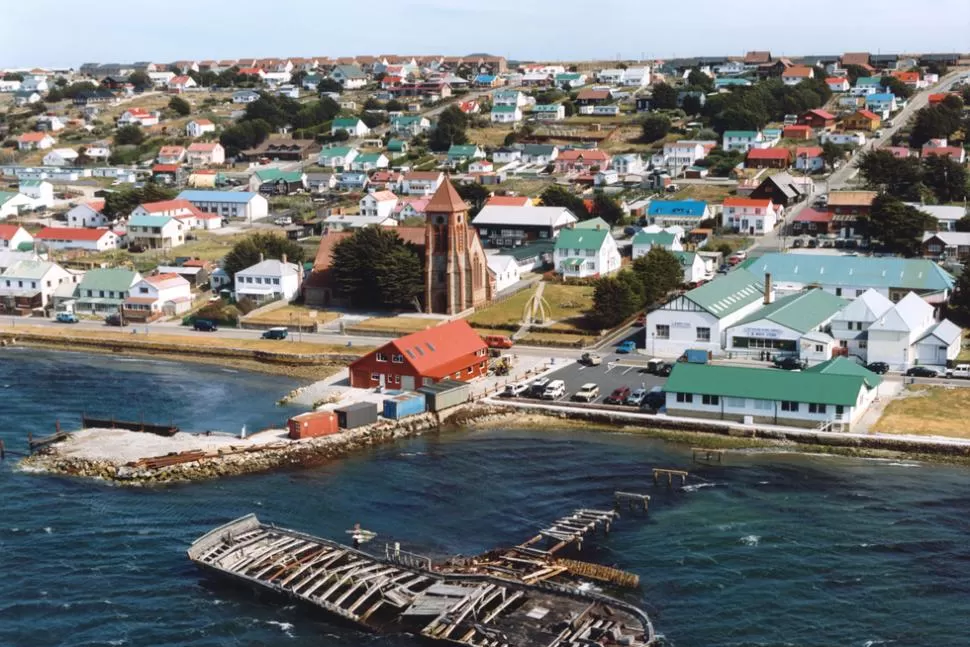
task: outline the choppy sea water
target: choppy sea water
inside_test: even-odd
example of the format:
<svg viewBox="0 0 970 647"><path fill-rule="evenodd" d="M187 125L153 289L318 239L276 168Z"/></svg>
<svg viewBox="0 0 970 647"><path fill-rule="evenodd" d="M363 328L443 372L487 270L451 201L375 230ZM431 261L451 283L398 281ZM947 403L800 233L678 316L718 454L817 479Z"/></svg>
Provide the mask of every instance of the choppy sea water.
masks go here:
<svg viewBox="0 0 970 647"><path fill-rule="evenodd" d="M320 468L153 489L126 489L85 481L29 475L14 471L11 460L0 467L0 646L286 646L417 645L407 637L374 637L336 626L297 607L282 607L240 592L208 586L184 556L189 542L212 527L253 510L266 521L341 540L355 521L378 533L377 542L400 540L405 548L434 555L471 554L531 537L543 525L576 507L606 507L616 489L651 492L650 516L625 515L609 537L590 549L589 558L640 574L643 587L631 597L649 611L658 630L676 647L942 645L970 645L970 470L946 466L791 455L729 455L723 466L691 466L689 448L627 435L578 432L489 430L421 438L369 451ZM82 412L172 421L186 429L253 429L279 423L292 411L274 406L274 401L296 385L290 380L202 366L88 355L16 350L0 352L0 434L9 449L21 449L27 433L48 434L57 418L69 429ZM693 473L687 488L653 488L651 467L685 467Z"/></svg>

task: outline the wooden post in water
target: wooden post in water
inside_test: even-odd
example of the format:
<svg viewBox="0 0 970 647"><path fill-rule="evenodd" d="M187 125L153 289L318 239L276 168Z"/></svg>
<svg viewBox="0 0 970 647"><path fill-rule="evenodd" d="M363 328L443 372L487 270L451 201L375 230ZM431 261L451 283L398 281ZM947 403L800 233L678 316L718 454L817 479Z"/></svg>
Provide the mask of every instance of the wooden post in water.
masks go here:
<svg viewBox="0 0 970 647"><path fill-rule="evenodd" d="M5 458L5 447L4 442L1 438L0 441L0 460L4 460Z"/></svg>
<svg viewBox="0 0 970 647"><path fill-rule="evenodd" d="M692 448L692 460L695 462L699 462L699 456L703 459L704 462L713 462L712 458L716 457L716 462L721 463L722 461L723 450L702 448Z"/></svg>
<svg viewBox="0 0 970 647"><path fill-rule="evenodd" d="M668 487L672 487L674 477L681 477L681 485L685 485L688 475L688 471L659 468L653 468L653 481L656 486L662 476L666 476L668 483L667 482Z"/></svg>

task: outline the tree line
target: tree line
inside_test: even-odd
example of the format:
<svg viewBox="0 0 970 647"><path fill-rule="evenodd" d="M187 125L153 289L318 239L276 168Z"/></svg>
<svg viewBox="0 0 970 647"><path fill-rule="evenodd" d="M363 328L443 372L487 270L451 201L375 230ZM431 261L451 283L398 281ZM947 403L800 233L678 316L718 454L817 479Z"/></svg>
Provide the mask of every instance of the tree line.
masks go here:
<svg viewBox="0 0 970 647"><path fill-rule="evenodd" d="M675 255L659 247L654 247L645 255L633 261L630 269L624 269L613 275L600 278L596 281L593 298L592 320L600 328L612 328L638 312L663 300L670 292L683 284L683 270L680 262Z"/></svg>

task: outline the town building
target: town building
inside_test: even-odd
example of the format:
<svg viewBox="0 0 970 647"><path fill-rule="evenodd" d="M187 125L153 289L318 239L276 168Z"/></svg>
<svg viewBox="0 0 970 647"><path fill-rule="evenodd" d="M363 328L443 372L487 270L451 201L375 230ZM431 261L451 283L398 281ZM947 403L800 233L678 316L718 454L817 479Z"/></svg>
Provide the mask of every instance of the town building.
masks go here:
<svg viewBox="0 0 970 647"><path fill-rule="evenodd" d="M221 165L225 163L225 150L221 144L217 142L212 142L208 143L198 142L189 145L186 154L186 160L189 165L194 166L200 166Z"/></svg>
<svg viewBox="0 0 970 647"><path fill-rule="evenodd" d="M129 219L127 226L127 235L129 244L144 249L171 249L183 245L189 227L179 219L173 217L161 215L132 215Z"/></svg>
<svg viewBox="0 0 970 647"><path fill-rule="evenodd" d="M323 167L327 167L342 170L350 167L350 165L359 154L356 148L345 146L323 148L318 155L318 164Z"/></svg>
<svg viewBox="0 0 970 647"><path fill-rule="evenodd" d="M738 269L674 298L660 308L648 313L645 329L647 350L653 355L679 356L688 348L703 349L715 354L721 354L725 343L725 331L739 321L759 309L767 299L769 303L773 297L769 293L766 298L765 284L753 274L742 269Z"/></svg>
<svg viewBox="0 0 970 647"><path fill-rule="evenodd" d="M893 305L892 309L885 312L866 329L866 362L884 362L893 370L903 371L917 364L943 368L959 356L962 331L948 320L937 322L935 318L934 307L914 292L910 292Z"/></svg>
<svg viewBox="0 0 970 647"><path fill-rule="evenodd" d="M745 159L745 168L763 168L786 169L791 165L791 153L789 149L785 148L752 148L747 151Z"/></svg>
<svg viewBox="0 0 970 647"><path fill-rule="evenodd" d="M729 197L724 199L721 216L722 227L750 235L764 235L773 231L777 224L782 207L774 204L768 199Z"/></svg>
<svg viewBox="0 0 970 647"><path fill-rule="evenodd" d="M402 182L402 192L407 195L412 196L430 196L436 193L445 180L445 175L439 171L410 171L405 173Z"/></svg>
<svg viewBox="0 0 970 647"><path fill-rule="evenodd" d="M37 150L44 150L52 148L57 140L45 132L29 132L21 135L17 138L17 142L18 150L22 151Z"/></svg>
<svg viewBox="0 0 970 647"><path fill-rule="evenodd" d="M42 159L43 166L54 166L58 167L76 165L79 156L77 152L69 148L60 148L50 150Z"/></svg>
<svg viewBox="0 0 970 647"><path fill-rule="evenodd" d="M562 230L579 221L568 209L561 207L515 206L505 206L487 203L472 221L484 245L498 247L515 247L538 240L551 240L556 238Z"/></svg>
<svg viewBox="0 0 970 647"><path fill-rule="evenodd" d="M29 315L35 310L47 308L51 301L55 289L65 281L72 282L72 274L55 263L41 260L21 260L6 268L0 275L0 312Z"/></svg>
<svg viewBox="0 0 970 647"><path fill-rule="evenodd" d="M520 280L522 271L517 261L513 256L504 254L494 254L487 257L487 262L489 270L495 281L495 293L499 294L505 290L515 286Z"/></svg>
<svg viewBox="0 0 970 647"><path fill-rule="evenodd" d="M795 168L806 173L819 172L825 170L825 162L823 154L823 148L818 146L801 146L796 148L795 153Z"/></svg>
<svg viewBox="0 0 970 647"><path fill-rule="evenodd" d="M302 283L302 268L297 264L288 262L284 254L283 260L271 259L263 260L258 263L236 273L234 279L234 290L236 300L247 298L259 304L267 303L278 300L292 301L299 295Z"/></svg>
<svg viewBox="0 0 970 647"><path fill-rule="evenodd" d="M132 285L122 305L122 313L125 319L131 322L150 322L165 316L172 317L184 314L190 310L192 305L191 283L177 273L160 273L144 277Z"/></svg>
<svg viewBox="0 0 970 647"><path fill-rule="evenodd" d="M188 201L200 211L207 214L215 214L224 219L243 219L250 222L268 217L268 201L264 196L251 192L192 190L186 190L177 195L177 199Z"/></svg>
<svg viewBox="0 0 970 647"><path fill-rule="evenodd" d="M668 229L655 228L657 231L639 231L632 237L632 259L636 259L647 254L654 247L673 252L684 251L682 240L684 233L683 227L675 226Z"/></svg>
<svg viewBox="0 0 970 647"><path fill-rule="evenodd" d="M743 262L741 266L758 275L771 274L775 290L781 295L796 293L814 285L838 296L853 299L872 288L895 303L910 292L914 292L935 304L942 304L948 299L955 281L954 277L932 261L921 259L791 253L770 253Z"/></svg>
<svg viewBox="0 0 970 647"><path fill-rule="evenodd" d="M51 208L54 204L54 192L53 185L49 182L45 180L32 180L24 179L19 182L18 189L20 194L30 199L30 206L34 208Z"/></svg>
<svg viewBox="0 0 970 647"><path fill-rule="evenodd" d="M457 319L394 340L354 361L349 367L350 385L356 388L371 388L380 387L396 390L411 391L422 386L427 386L445 379L467 381L486 376L488 369L488 350L482 339L464 319Z"/></svg>
<svg viewBox="0 0 970 647"><path fill-rule="evenodd" d="M119 248L119 236L114 232L108 229L85 229L69 227L46 227L34 235L35 242L44 248L51 250L81 250L95 252L110 250Z"/></svg>
<svg viewBox="0 0 970 647"><path fill-rule="evenodd" d="M712 218L711 210L706 202L697 200L652 200L647 211L647 218L650 224L655 224L665 228L674 225L678 225L690 229L696 228L703 221Z"/></svg>
<svg viewBox="0 0 970 647"><path fill-rule="evenodd" d="M33 236L25 229L21 225L0 224L0 251L20 251L33 249Z"/></svg>
<svg viewBox="0 0 970 647"><path fill-rule="evenodd" d="M583 278L607 276L618 271L621 265L621 257L615 240L612 236L608 227L589 228L583 227L576 227L562 230L556 240L554 255L555 270L564 278Z"/></svg>
<svg viewBox="0 0 970 647"><path fill-rule="evenodd" d="M681 363L676 364L664 387L667 415L739 422L813 428L834 428L841 431L851 430L878 395L878 388L882 381L881 377L844 358L837 358L803 371L784 371L773 369L720 365Z"/></svg>
<svg viewBox="0 0 970 647"><path fill-rule="evenodd" d="M384 190L372 192L365 195L359 200L359 212L361 216L366 216L379 218L383 220L391 217L398 203L398 198L393 192Z"/></svg>
<svg viewBox="0 0 970 647"><path fill-rule="evenodd" d="M928 258L953 261L963 263L970 259L970 232L942 231L938 232L925 232L921 245L922 255Z"/></svg>
<svg viewBox="0 0 970 647"><path fill-rule="evenodd" d="M331 128L331 135L335 135L339 132L344 132L351 137L363 137L370 133L370 129L361 119L354 117L349 118L336 118L332 121Z"/></svg>
<svg viewBox="0 0 970 647"><path fill-rule="evenodd" d="M722 147L726 152L735 151L746 153L753 148L765 148L771 145L771 142L766 141L762 132L758 131L729 131L724 131L722 142Z"/></svg>
<svg viewBox="0 0 970 647"><path fill-rule="evenodd" d="M186 125L186 132L189 137L196 138L208 133L215 133L215 124L211 121L207 119L195 119L190 121Z"/></svg>
<svg viewBox="0 0 970 647"><path fill-rule="evenodd" d="M74 292L73 312L94 314L102 316L119 312L125 300L129 295L131 287L141 279L141 275L137 271L117 268L110 268L104 269L98 268L86 272Z"/></svg>

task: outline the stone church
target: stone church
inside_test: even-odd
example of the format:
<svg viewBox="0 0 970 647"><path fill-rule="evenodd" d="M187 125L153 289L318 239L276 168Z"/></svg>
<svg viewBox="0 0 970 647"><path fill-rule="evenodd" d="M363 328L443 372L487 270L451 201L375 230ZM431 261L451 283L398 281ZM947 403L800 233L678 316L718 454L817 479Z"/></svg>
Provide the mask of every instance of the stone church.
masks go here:
<svg viewBox="0 0 970 647"><path fill-rule="evenodd" d="M493 299L495 286L494 276L488 267L485 253L476 229L469 224L468 206L461 198L450 181L445 180L426 206L426 223L424 227L398 227L394 229L402 239L415 246L424 259L425 287L422 304L425 312L451 315L487 305ZM348 232L328 232L322 237L311 274L304 284L304 296L306 304L313 307L326 307L342 304L336 293L330 273L333 247L341 240L352 235Z"/></svg>

